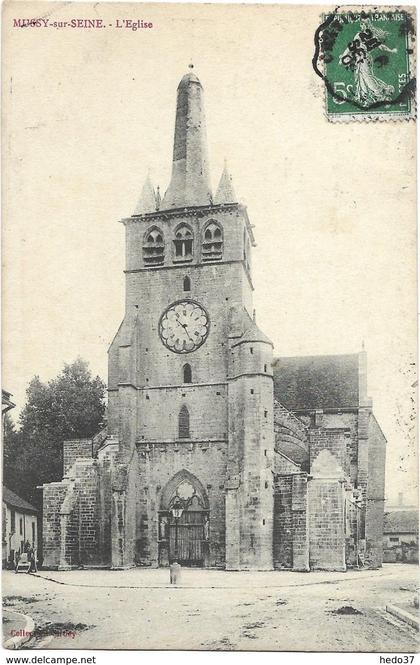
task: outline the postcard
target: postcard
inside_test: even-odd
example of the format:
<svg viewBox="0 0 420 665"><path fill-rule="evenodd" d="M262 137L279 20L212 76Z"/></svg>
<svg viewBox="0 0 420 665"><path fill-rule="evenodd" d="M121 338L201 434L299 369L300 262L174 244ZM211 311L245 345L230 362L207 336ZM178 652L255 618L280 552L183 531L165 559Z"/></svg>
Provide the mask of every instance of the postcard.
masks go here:
<svg viewBox="0 0 420 665"><path fill-rule="evenodd" d="M3 558L3 644L6 649L73 649L416 653L418 649L418 579L416 263L415 9L411 6L246 4L165 4L7 1L3 5Z"/></svg>

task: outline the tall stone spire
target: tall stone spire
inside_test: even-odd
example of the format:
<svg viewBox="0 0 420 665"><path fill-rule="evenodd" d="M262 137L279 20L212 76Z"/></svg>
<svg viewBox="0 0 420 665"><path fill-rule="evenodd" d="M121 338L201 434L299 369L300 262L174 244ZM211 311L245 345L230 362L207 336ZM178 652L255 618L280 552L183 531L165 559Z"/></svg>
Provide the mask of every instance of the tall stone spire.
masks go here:
<svg viewBox="0 0 420 665"><path fill-rule="evenodd" d="M210 184L208 160L206 131L202 85L192 70L194 66L190 65L190 70L180 81L177 92L177 103L175 127L172 172L171 180L162 202L161 209L167 209L194 206L210 205L212 196Z"/></svg>
<svg viewBox="0 0 420 665"><path fill-rule="evenodd" d="M148 213L156 211L156 201L155 192L150 178L150 174L148 174L143 186L141 194L134 213L136 215Z"/></svg>
<svg viewBox="0 0 420 665"><path fill-rule="evenodd" d="M224 167L219 183L216 193L214 201L215 204L232 203L236 203L237 201L235 193L232 182L232 178L228 170L226 160L224 161Z"/></svg>

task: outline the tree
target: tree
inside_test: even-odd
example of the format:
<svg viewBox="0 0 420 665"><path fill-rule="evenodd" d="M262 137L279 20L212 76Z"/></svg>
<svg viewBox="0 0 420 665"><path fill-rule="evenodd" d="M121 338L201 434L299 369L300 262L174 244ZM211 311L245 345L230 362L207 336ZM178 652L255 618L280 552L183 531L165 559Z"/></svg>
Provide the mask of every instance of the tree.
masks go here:
<svg viewBox="0 0 420 665"><path fill-rule="evenodd" d="M58 376L44 384L37 375L31 380L27 389L27 400L19 418L20 430L16 431L8 425L4 434L4 477L7 484L21 496L34 503L39 505L40 493L36 491L36 486L61 479L63 464L63 440L75 438L89 438L99 431L105 410L104 396L105 392L105 384L98 376L93 377L86 362L79 358L74 363L66 364Z"/></svg>
<svg viewBox="0 0 420 665"><path fill-rule="evenodd" d="M17 468L16 459L20 454L21 438L9 413L4 414L3 427L3 474L4 482L8 487L13 488L19 486L19 477L20 475Z"/></svg>

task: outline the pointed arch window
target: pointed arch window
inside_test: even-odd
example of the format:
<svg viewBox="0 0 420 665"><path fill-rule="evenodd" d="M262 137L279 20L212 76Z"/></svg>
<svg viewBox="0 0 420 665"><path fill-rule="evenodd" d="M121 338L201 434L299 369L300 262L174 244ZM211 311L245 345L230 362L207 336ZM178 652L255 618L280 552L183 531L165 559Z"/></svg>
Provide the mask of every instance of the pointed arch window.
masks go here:
<svg viewBox="0 0 420 665"><path fill-rule="evenodd" d="M188 409L184 404L179 412L178 419L178 438L181 439L190 437L190 418Z"/></svg>
<svg viewBox="0 0 420 665"><path fill-rule="evenodd" d="M186 363L183 367L183 383L192 383L192 369L190 364Z"/></svg>
<svg viewBox="0 0 420 665"><path fill-rule="evenodd" d="M220 224L212 220L208 224L205 228L204 233L202 247L202 255L203 261L208 261L221 260L223 253L223 232Z"/></svg>
<svg viewBox="0 0 420 665"><path fill-rule="evenodd" d="M191 290L191 281L189 277L187 276L185 276L183 282L183 288L184 292L190 292Z"/></svg>
<svg viewBox="0 0 420 665"><path fill-rule="evenodd" d="M175 234L174 243L175 255L174 260L178 262L181 261L191 261L193 257L193 234L192 230L187 224L182 224L176 229Z"/></svg>
<svg viewBox="0 0 420 665"><path fill-rule="evenodd" d="M162 265L164 261L164 243L162 231L157 227L153 227L145 233L143 244L143 256L144 264L149 266Z"/></svg>

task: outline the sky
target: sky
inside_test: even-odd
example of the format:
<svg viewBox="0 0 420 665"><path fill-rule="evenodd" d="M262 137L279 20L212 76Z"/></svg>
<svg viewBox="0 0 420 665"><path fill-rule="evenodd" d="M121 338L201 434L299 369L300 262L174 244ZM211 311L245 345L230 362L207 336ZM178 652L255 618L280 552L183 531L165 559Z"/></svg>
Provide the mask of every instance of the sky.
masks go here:
<svg viewBox="0 0 420 665"><path fill-rule="evenodd" d="M78 356L88 360L93 372L107 379L107 349L124 315L124 227L117 222L134 211L147 171L163 192L169 184L177 84L191 62L204 87L211 174L214 191L226 157L238 199L247 206L257 243L253 256L254 299L259 327L274 341L276 356L356 353L365 345L368 356L368 388L378 420L388 440L386 494L392 502L402 490L408 502L416 501L417 470L415 441L416 319L415 130L411 122L356 122L332 124L325 117L323 84L311 67L314 33L321 21L322 6L84 4L19 2L19 16L48 15L52 22L81 18L104 18L107 29L12 28L13 8L4 9L4 86L3 387L13 393L17 415L24 403L26 386L34 374L47 381ZM116 19L142 19L153 23L153 29L135 31L114 27Z"/></svg>

